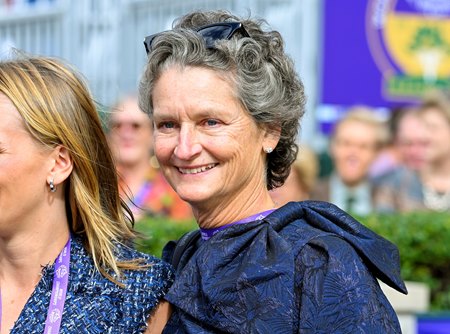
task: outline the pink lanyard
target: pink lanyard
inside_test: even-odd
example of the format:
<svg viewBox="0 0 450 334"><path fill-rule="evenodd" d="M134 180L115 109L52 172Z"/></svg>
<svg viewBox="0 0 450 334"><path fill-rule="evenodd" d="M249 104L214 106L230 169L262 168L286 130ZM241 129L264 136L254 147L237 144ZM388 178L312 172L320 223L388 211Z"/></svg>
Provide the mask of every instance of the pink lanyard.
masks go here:
<svg viewBox="0 0 450 334"><path fill-rule="evenodd" d="M59 333L64 305L65 302L68 284L68 280L70 265L70 259L71 239L70 237L65 246L59 255L55 262L52 291L45 325L44 334L55 334ZM0 322L2 315L1 290L0 290Z"/></svg>

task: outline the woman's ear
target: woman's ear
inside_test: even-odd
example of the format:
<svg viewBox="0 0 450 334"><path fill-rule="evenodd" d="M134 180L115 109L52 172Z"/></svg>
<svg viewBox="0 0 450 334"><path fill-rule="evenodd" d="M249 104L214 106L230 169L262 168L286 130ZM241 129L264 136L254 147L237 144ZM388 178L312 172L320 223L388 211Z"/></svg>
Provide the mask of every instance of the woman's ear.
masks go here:
<svg viewBox="0 0 450 334"><path fill-rule="evenodd" d="M267 153L269 153L273 151L277 145L280 139L281 133L281 126L277 125L273 125L271 126L267 126L264 136L262 144L263 144L263 150Z"/></svg>
<svg viewBox="0 0 450 334"><path fill-rule="evenodd" d="M62 145L58 145L58 146L54 148L51 155L53 159L53 164L47 181L48 183L53 182L55 186L63 183L70 175L73 169L73 162L69 150Z"/></svg>

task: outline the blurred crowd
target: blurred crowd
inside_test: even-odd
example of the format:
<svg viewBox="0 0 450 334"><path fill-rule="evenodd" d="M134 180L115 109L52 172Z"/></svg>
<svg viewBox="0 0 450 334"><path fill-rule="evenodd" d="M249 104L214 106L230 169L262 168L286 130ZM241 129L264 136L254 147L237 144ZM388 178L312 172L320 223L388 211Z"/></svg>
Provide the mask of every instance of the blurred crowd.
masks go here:
<svg viewBox="0 0 450 334"><path fill-rule="evenodd" d="M354 106L334 125L327 152L315 152L307 146L300 144L297 159L285 184L271 192L273 199L279 207L291 201L306 200L318 200L331 202L348 212L360 215L430 210L435 211L450 211L450 102L448 96L439 92L425 94L419 105L409 105L392 110L388 120L382 120L374 110L365 106ZM181 200L166 181L159 170L157 161L153 154L151 121L138 107L136 95L124 96L108 113L107 122L109 140L121 179L121 193L132 209L137 220L150 216L163 216L177 220L192 219L192 212L188 204Z"/></svg>
<svg viewBox="0 0 450 334"><path fill-rule="evenodd" d="M159 169L158 163L153 154L152 124L148 116L139 109L137 95L130 94L121 98L107 114L107 132L109 142L119 174L120 195L127 203L137 221L146 217L163 216L175 220L186 220L192 218L192 212L189 205L181 200L166 180Z"/></svg>
<svg viewBox="0 0 450 334"><path fill-rule="evenodd" d="M314 182L314 175L318 175L321 166L317 164L317 157L312 156L302 162L313 169L318 166L319 170L309 173L308 186L301 182L296 184L304 190L301 199L292 191L292 196L285 194L284 199L294 200L307 199L329 201L349 212L361 215L373 213L387 213L421 211L427 210L444 212L450 210L450 98L442 92L434 91L426 94L418 105L410 105L392 110L388 121L383 121L371 108L359 106L351 108L345 116L336 123L330 139L328 154L334 168L323 177ZM290 189L293 185L286 185L284 189ZM299 156L305 148L300 148Z"/></svg>

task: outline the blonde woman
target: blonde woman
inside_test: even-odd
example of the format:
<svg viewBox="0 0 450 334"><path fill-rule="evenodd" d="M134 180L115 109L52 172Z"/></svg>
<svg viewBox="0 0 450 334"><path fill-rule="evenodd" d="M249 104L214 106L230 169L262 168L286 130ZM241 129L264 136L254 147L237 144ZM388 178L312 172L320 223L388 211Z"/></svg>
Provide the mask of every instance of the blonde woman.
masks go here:
<svg viewBox="0 0 450 334"><path fill-rule="evenodd" d="M172 283L172 269L165 263L153 257L138 253L127 246L133 237L132 216L119 197L116 172L113 163L94 103L85 85L76 73L58 61L46 58L19 56L18 58L0 63L0 287L0 333L147 333L160 331L158 321L152 321L156 314L163 320L167 311L167 304L158 304Z"/></svg>

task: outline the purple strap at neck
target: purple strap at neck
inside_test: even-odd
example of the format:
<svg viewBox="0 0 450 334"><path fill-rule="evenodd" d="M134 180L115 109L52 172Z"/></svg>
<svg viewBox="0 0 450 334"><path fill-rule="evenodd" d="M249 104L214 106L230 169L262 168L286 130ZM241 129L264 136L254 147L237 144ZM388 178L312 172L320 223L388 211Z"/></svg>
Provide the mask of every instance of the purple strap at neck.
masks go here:
<svg viewBox="0 0 450 334"><path fill-rule="evenodd" d="M61 252L55 262L54 274L52 291L44 331L45 334L55 334L59 333L61 321L66 295L68 284L68 279L70 264L70 257L71 239L69 236L69 239ZM1 288L0 291L0 323L2 316L2 309ZM1 328L1 322L0 324L0 330Z"/></svg>
<svg viewBox="0 0 450 334"><path fill-rule="evenodd" d="M45 325L44 334L55 334L59 333L64 305L68 286L68 280L70 265L70 257L71 239L70 237L65 246L59 255L55 262L52 292Z"/></svg>
<svg viewBox="0 0 450 334"><path fill-rule="evenodd" d="M203 240L207 240L217 233L226 228L234 225L243 224L251 222L258 221L263 219L275 210L276 209L272 209L270 210L264 211L243 219L224 225L220 226L216 228L212 228L208 229L204 228L200 228L201 234L201 236Z"/></svg>

